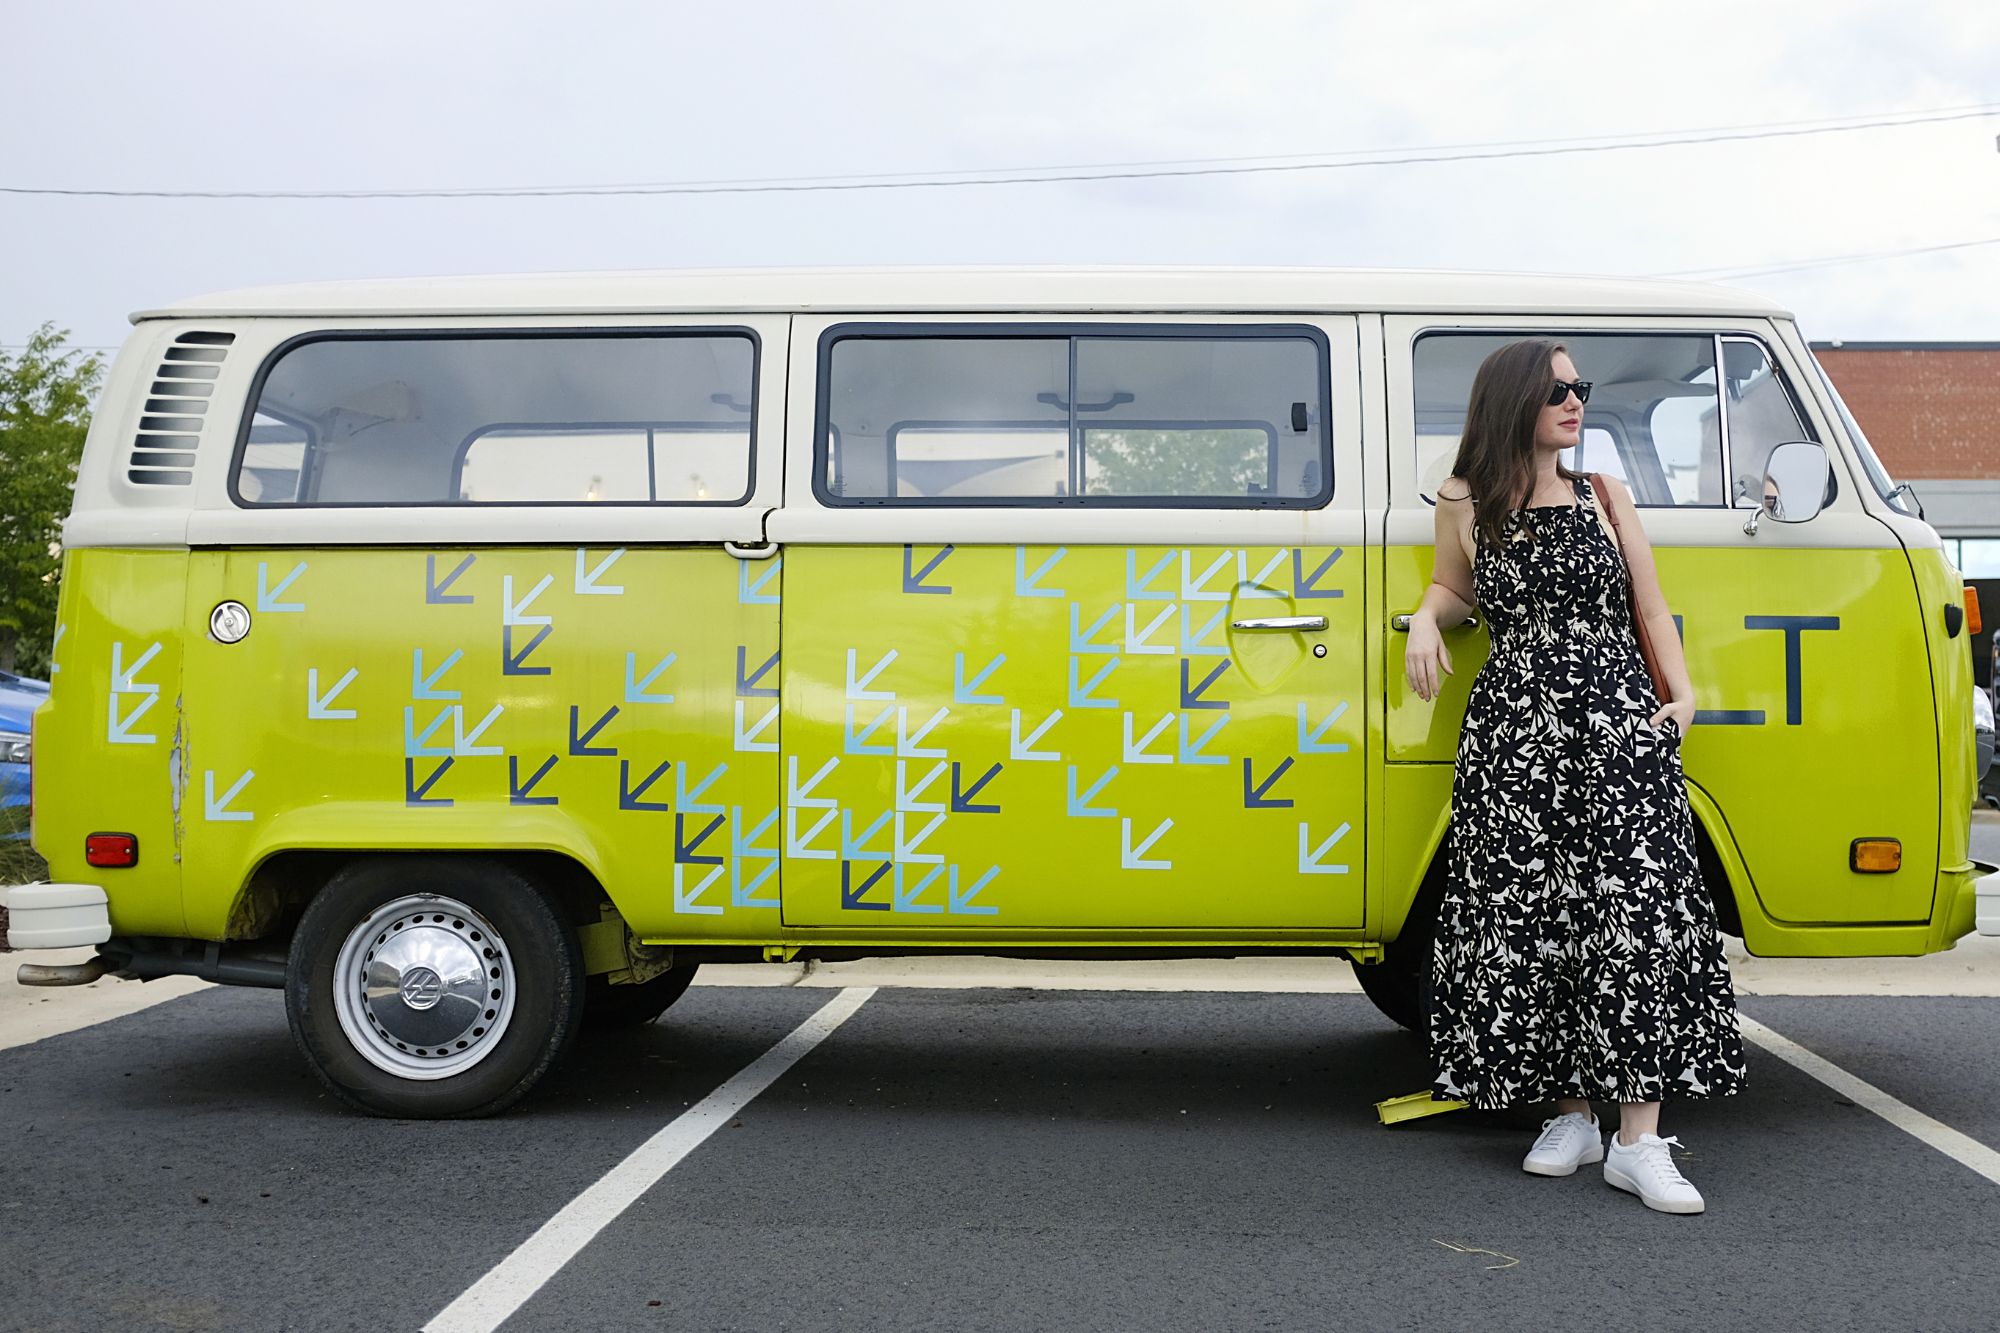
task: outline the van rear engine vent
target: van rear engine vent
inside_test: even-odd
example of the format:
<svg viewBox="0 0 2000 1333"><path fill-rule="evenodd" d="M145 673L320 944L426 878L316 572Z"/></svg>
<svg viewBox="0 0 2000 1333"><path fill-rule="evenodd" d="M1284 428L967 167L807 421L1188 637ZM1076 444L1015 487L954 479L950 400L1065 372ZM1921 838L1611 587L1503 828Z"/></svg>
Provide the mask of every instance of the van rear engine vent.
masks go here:
<svg viewBox="0 0 2000 1333"><path fill-rule="evenodd" d="M205 418L212 401L214 385L235 335L227 332L189 330L179 334L167 350L148 391L129 463L128 480L136 485L165 486L190 486Z"/></svg>

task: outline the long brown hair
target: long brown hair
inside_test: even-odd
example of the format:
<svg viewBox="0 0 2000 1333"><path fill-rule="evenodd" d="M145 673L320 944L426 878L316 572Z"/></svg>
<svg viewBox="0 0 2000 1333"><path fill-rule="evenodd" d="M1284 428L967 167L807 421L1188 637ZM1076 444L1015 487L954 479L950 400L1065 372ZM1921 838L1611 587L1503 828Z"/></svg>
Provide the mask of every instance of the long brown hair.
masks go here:
<svg viewBox="0 0 2000 1333"><path fill-rule="evenodd" d="M1540 413L1555 382L1553 356L1568 349L1564 344L1548 338L1527 338L1499 346L1482 361L1472 384L1465 423L1452 473L1468 483L1474 504L1474 534L1480 544L1497 548L1510 511L1526 503L1535 477L1535 436ZM1572 481L1582 476L1557 463L1558 474Z"/></svg>

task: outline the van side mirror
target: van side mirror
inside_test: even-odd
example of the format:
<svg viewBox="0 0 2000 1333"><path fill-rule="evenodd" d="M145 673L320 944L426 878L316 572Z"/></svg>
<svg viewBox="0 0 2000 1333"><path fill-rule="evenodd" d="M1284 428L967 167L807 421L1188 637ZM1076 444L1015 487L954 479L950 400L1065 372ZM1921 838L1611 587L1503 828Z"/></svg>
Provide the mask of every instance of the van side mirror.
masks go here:
<svg viewBox="0 0 2000 1333"><path fill-rule="evenodd" d="M1811 520L1824 508L1831 477L1831 464L1822 445L1809 441L1788 441L1775 446L1768 455L1761 493L1761 504L1751 515L1744 528L1745 534L1754 535L1760 518L1767 515L1777 522L1800 523Z"/></svg>

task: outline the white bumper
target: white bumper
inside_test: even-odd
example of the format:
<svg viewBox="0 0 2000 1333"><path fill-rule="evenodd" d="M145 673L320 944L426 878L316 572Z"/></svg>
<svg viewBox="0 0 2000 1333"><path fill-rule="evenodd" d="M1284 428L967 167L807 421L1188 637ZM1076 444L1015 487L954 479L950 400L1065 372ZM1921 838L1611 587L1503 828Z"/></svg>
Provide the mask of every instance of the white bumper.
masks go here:
<svg viewBox="0 0 2000 1333"><path fill-rule="evenodd" d="M107 894L96 885L39 883L12 887L5 891L8 916L7 943L15 950L59 948L99 944L111 939ZM2000 914L2000 901L1995 902L1995 911ZM1995 929L2000 932L2000 921L1996 921Z"/></svg>
<svg viewBox="0 0 2000 1333"><path fill-rule="evenodd" d="M1975 932L1981 935L2000 936L2000 870L1983 876L1974 881L1975 901Z"/></svg>

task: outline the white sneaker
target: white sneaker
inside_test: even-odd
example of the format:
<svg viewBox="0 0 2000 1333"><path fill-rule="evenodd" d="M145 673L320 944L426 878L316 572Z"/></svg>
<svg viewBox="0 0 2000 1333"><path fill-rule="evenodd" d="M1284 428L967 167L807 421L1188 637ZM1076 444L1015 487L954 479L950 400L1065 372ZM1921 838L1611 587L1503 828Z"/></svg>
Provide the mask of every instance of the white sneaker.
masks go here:
<svg viewBox="0 0 2000 1333"><path fill-rule="evenodd" d="M1705 1203L1697 1188L1684 1178L1672 1160L1671 1147L1680 1143L1677 1137L1661 1137L1647 1132L1635 1145L1627 1146L1614 1135L1603 1165L1604 1179L1614 1187L1639 1195L1649 1208L1671 1214L1695 1214L1704 1211Z"/></svg>
<svg viewBox="0 0 2000 1333"><path fill-rule="evenodd" d="M1570 1112L1544 1121L1542 1132L1523 1161L1523 1170L1535 1174L1554 1177L1569 1176L1582 1164L1596 1163L1604 1159L1602 1132L1598 1122L1582 1113Z"/></svg>

